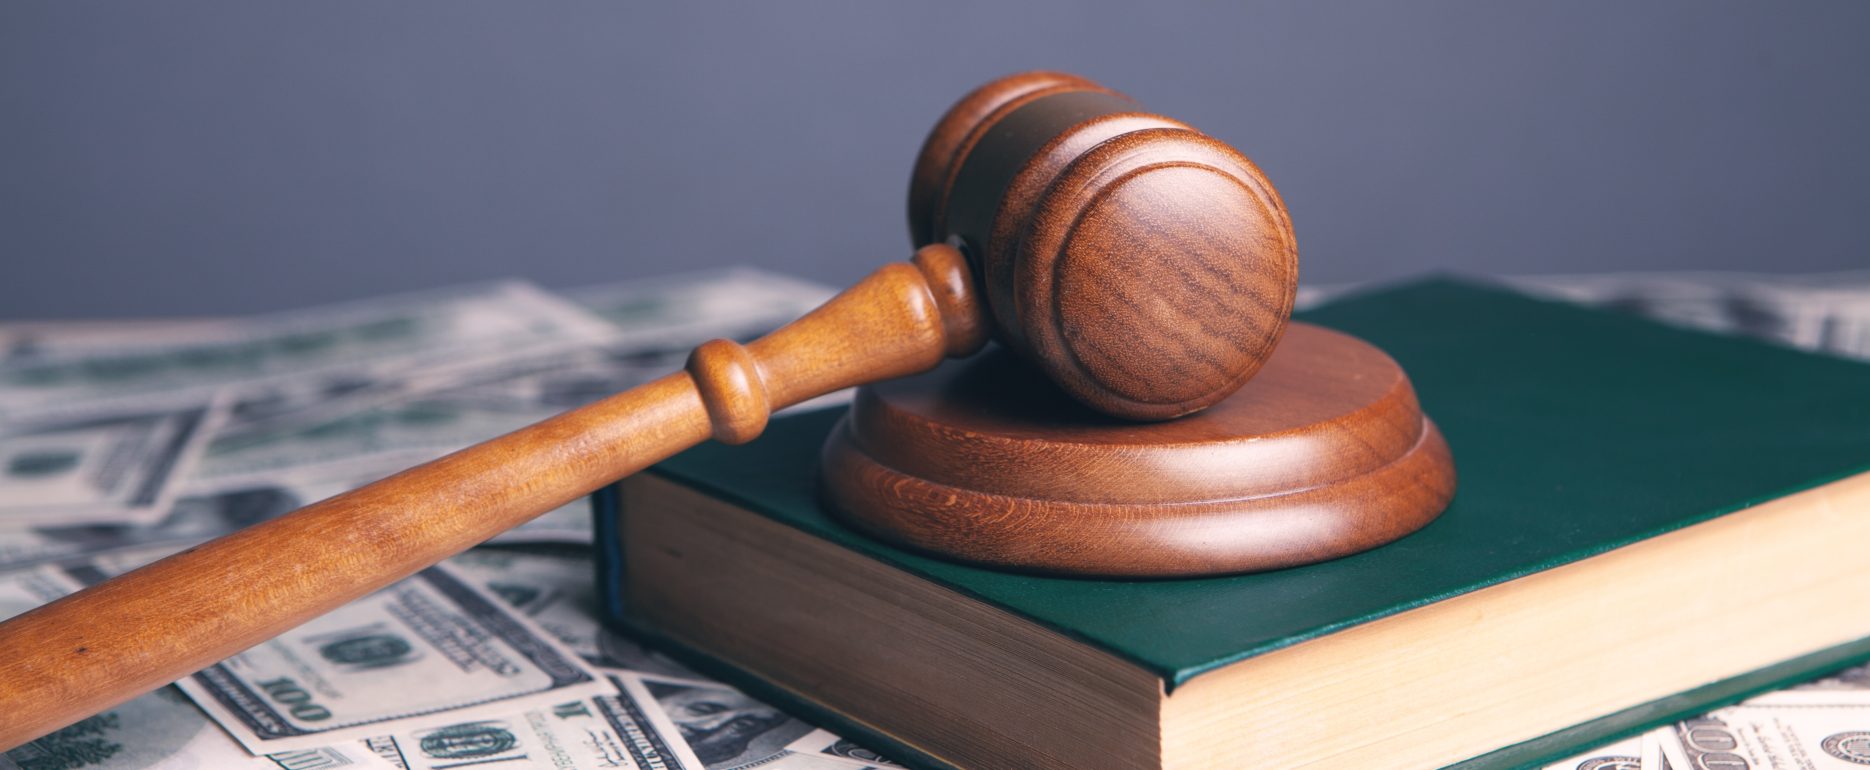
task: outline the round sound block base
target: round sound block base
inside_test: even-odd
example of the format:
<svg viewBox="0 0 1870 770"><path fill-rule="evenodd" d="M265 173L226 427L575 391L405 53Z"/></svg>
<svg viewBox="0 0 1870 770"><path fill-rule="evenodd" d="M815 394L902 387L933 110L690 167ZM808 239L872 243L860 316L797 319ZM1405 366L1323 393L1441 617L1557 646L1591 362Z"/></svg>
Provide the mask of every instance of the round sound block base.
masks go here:
<svg viewBox="0 0 1870 770"><path fill-rule="evenodd" d="M839 518L881 539L937 555L999 568L1085 576L1176 577L1270 570L1333 559L1393 541L1427 524L1445 508L1456 488L1448 446L1420 409L1404 371L1382 351L1351 336L1296 322L1259 374L1238 392L1203 413L1167 422L1131 423L1100 415L1071 401L1033 370L1001 349L944 365L928 373L859 389L853 410L835 427L823 449L822 484L829 506Z"/></svg>

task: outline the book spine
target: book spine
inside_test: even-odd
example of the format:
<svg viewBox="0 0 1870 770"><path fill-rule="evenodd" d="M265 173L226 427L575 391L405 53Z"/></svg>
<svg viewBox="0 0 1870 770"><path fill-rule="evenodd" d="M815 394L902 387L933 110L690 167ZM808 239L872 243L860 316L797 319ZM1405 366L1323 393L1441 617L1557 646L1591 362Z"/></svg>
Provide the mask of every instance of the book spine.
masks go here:
<svg viewBox="0 0 1870 770"><path fill-rule="evenodd" d="M596 553L595 568L600 619L608 627L619 630L625 626L626 600L626 576L621 536L621 484L620 480L591 493L589 498L593 519L594 548Z"/></svg>

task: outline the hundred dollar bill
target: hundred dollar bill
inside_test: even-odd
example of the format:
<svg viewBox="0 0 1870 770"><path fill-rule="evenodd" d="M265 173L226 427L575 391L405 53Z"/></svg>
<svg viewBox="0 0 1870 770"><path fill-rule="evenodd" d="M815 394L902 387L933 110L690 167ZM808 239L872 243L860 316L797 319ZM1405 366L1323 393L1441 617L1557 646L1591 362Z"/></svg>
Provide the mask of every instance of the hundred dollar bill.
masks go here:
<svg viewBox="0 0 1870 770"><path fill-rule="evenodd" d="M445 566L435 566L177 682L178 686L254 754L307 749L380 734L386 730L457 723L478 717L582 698L611 690L611 685L543 631ZM116 570L71 570L86 583L97 582Z"/></svg>
<svg viewBox="0 0 1870 770"><path fill-rule="evenodd" d="M83 586L54 568L43 566L39 567L0 572L0 621L38 607L79 589Z"/></svg>
<svg viewBox="0 0 1870 770"><path fill-rule="evenodd" d="M403 368L528 351L574 339L595 344L609 341L615 330L578 308L528 285L510 282L439 290L243 320L241 333L202 342L183 341L27 357L0 362L0 415L66 410L120 409L183 400L227 385L265 386L281 390L267 398L306 399L355 388L359 377L367 383L379 367Z"/></svg>
<svg viewBox="0 0 1870 770"><path fill-rule="evenodd" d="M283 491L298 503L278 511L275 515L352 490L433 458L426 453L412 455L386 455L375 458L372 463L359 465L341 464L308 467L269 476L270 482L264 488ZM590 544L592 536L591 508L588 499L579 498L491 538L491 543L549 543ZM253 482L238 479L231 485L203 486L204 493L215 488L226 490L252 489ZM257 500L247 513L256 513L259 506Z"/></svg>
<svg viewBox="0 0 1870 770"><path fill-rule="evenodd" d="M1642 735L1600 747L1546 766L1544 770L1643 770L1643 757L1644 743Z"/></svg>
<svg viewBox="0 0 1870 770"><path fill-rule="evenodd" d="M113 320L20 321L0 322L0 364L16 363L33 358L64 356L92 351L115 351L141 345L165 345L179 341L199 343L236 336L239 324L226 319L181 319Z"/></svg>
<svg viewBox="0 0 1870 770"><path fill-rule="evenodd" d="M823 729L817 729L789 744L786 750L799 754L835 759L854 767L899 767L897 763L887 759L877 752Z"/></svg>
<svg viewBox="0 0 1870 770"><path fill-rule="evenodd" d="M256 758L216 725L179 691L168 686L63 728L0 755L0 770L193 770L197 768L283 768L287 770L319 770L348 767L389 769L395 767L358 746L317 748ZM80 589L82 584L55 568L46 567L0 572L0 620Z"/></svg>
<svg viewBox="0 0 1870 770"><path fill-rule="evenodd" d="M1682 770L1742 770L1768 768L1796 768L1814 770L1853 770L1870 764L1870 705L1846 706L1767 706L1741 705L1670 725L1660 733L1661 754L1670 767Z"/></svg>
<svg viewBox="0 0 1870 770"><path fill-rule="evenodd" d="M738 339L761 335L810 311L837 293L833 287L747 267L726 269L568 291L566 296L621 328L621 342L635 348L647 344L666 350L683 350L714 337Z"/></svg>
<svg viewBox="0 0 1870 770"><path fill-rule="evenodd" d="M758 765L759 770L884 770L884 768L897 766L859 762L822 754L815 754L786 751L781 751Z"/></svg>
<svg viewBox="0 0 1870 770"><path fill-rule="evenodd" d="M182 546L201 542L298 508L305 502L293 489L276 485L261 483L215 492L185 493L171 505L161 519L147 523L105 523L74 525L40 525L27 529L0 532L0 570L51 562L71 562L124 550L168 544Z"/></svg>
<svg viewBox="0 0 1870 770"><path fill-rule="evenodd" d="M196 476L216 484L239 478L253 479L318 464L370 465L382 454L437 457L680 370L691 347L713 337L752 338L784 324L830 293L827 288L753 271L739 270L584 290L577 296L616 326L605 345L563 345L443 366L414 367L381 376L359 390L370 397L332 397L326 407L275 411L263 419L248 419L218 434ZM288 398L286 402L303 403L312 399Z"/></svg>
<svg viewBox="0 0 1870 770"><path fill-rule="evenodd" d="M1509 282L1526 290L1554 295L1574 301L1621 309L1686 326L1753 336L1795 347L1855 357L1870 357L1870 270L1846 273L1786 276L1737 273L1647 273L1509 278Z"/></svg>
<svg viewBox="0 0 1870 770"><path fill-rule="evenodd" d="M77 770L82 767L103 770L157 769L303 767L307 768L390 767L358 747L349 751L357 757L351 760L341 751L333 751L333 761L282 766L267 758L256 758L215 725L179 692L167 687L62 728L0 755L0 770ZM0 621L80 589L82 585L55 568L43 567L0 572Z"/></svg>
<svg viewBox="0 0 1870 770"><path fill-rule="evenodd" d="M1643 762L1641 766L1644 770L1690 770L1672 762L1664 752L1662 746L1670 731L1669 727L1664 727L1645 733L1643 737Z"/></svg>
<svg viewBox="0 0 1870 770"><path fill-rule="evenodd" d="M187 494L213 498L225 513L212 519L229 523L237 519L258 519L268 508L267 518L349 491L434 458L433 454L423 451L412 454L388 453L371 457L368 462L314 464L264 475L212 480L192 479ZM581 497L494 537L490 543L590 543L592 527L590 503ZM230 493L241 495L232 499L225 497Z"/></svg>
<svg viewBox="0 0 1870 770"><path fill-rule="evenodd" d="M1793 347L1854 358L1870 358L1870 270L1835 273L1795 275L1706 272L1620 273L1503 277L1497 279L1511 288L1567 301L1624 311L1680 326L1755 337ZM1367 287L1355 284L1300 286L1297 305L1302 310Z"/></svg>
<svg viewBox="0 0 1870 770"><path fill-rule="evenodd" d="M102 521L150 521L164 516L181 480L195 465L211 432L225 417L225 401L214 400L189 406L0 426L0 530L45 525L59 526Z"/></svg>
<svg viewBox="0 0 1870 770"><path fill-rule="evenodd" d="M401 770L398 766L355 743L281 752L255 757L205 715L189 698L172 686L162 688L51 733L0 756L0 770L198 770L202 769L301 770Z"/></svg>
<svg viewBox="0 0 1870 770"><path fill-rule="evenodd" d="M587 347L559 349L449 370L439 376L433 371L407 373L407 381L391 383L401 375L387 377L375 389L389 397L334 399L322 407L305 408L290 417L251 421L218 432L193 478L204 484L223 485L235 479L260 479L320 466L365 469L378 467L388 455L412 465L497 436L674 371L681 363L651 369L622 359L632 354Z"/></svg>
<svg viewBox="0 0 1870 770"><path fill-rule="evenodd" d="M674 723L683 739L709 770L740 770L762 767L791 754L785 747L814 730L813 726L723 684L671 679L635 674L622 677L640 683L642 694L654 699L654 704Z"/></svg>
<svg viewBox="0 0 1870 770"><path fill-rule="evenodd" d="M655 677L665 681L685 681L702 684L710 684L711 680L672 658L610 628L601 628L598 637L598 655L590 661L603 668L628 670Z"/></svg>
<svg viewBox="0 0 1870 770"><path fill-rule="evenodd" d="M612 676L617 693L561 703L510 714L430 728L402 731L364 741L369 747L409 770L444 770L467 767L536 768L543 770L600 770L620 767L629 770L701 770L701 763L677 735L674 725L656 709L642 707L648 696L622 694L642 685Z"/></svg>
<svg viewBox="0 0 1870 770"><path fill-rule="evenodd" d="M602 668L652 675L665 680L681 680L708 685L708 679L668 657L599 624L593 562L587 553L546 555L503 549L479 548L450 559L450 565L473 578L523 612L588 661Z"/></svg>
<svg viewBox="0 0 1870 770"><path fill-rule="evenodd" d="M632 360L651 369L656 377L678 368L692 348L714 337L748 342L799 318L838 294L837 288L746 266L722 270L677 275L659 279L569 291L568 297L619 327L619 343L611 348L616 352L633 351ZM819 409L847 402L851 392L842 390L793 406L790 411Z"/></svg>
<svg viewBox="0 0 1870 770"><path fill-rule="evenodd" d="M501 549L478 548L449 559L448 564L529 617L567 647L588 660L595 660L599 654L598 644L597 595L594 583L594 566L588 554L540 554Z"/></svg>
<svg viewBox="0 0 1870 770"><path fill-rule="evenodd" d="M323 465L363 469L381 465L380 457L392 455L409 459L412 465L512 431L557 413L531 404L479 401L444 393L417 397L405 401L377 405L316 420L273 424L260 430L243 430L217 437L205 455L196 476L201 483L222 485L236 479L255 480Z"/></svg>
<svg viewBox="0 0 1870 770"><path fill-rule="evenodd" d="M1760 695L1746 701L1741 705L1754 706L1870 706L1870 665L1859 665L1818 679Z"/></svg>
<svg viewBox="0 0 1870 770"><path fill-rule="evenodd" d="M25 529L0 531L0 570L45 563L73 562L123 551L166 545L176 547L197 544L289 512L379 479L428 458L420 457L401 458L389 456L376 468L353 473L344 468L278 474L269 479L235 480L231 483L185 489L160 519L146 523L106 522L87 524L36 525ZM593 525L588 500L578 499L497 536L490 542L589 544Z"/></svg>
<svg viewBox="0 0 1870 770"><path fill-rule="evenodd" d="M424 450L413 454L388 452L323 464L309 460L304 467L281 467L264 473L236 474L226 478L201 478L198 467L174 501L149 521L106 521L82 523L43 521L21 529L0 530L0 569L54 561L63 561L120 550L167 543L198 543L264 521L339 493L346 492L437 456L441 450ZM580 499L548 512L493 539L502 543L590 543L591 517L588 501Z"/></svg>
<svg viewBox="0 0 1870 770"><path fill-rule="evenodd" d="M434 389L402 388L396 397L362 405L348 403L332 410L310 410L289 420L270 420L221 431L207 449L194 477L201 484L216 485L266 479L325 466L320 475L380 467L387 456L412 465L484 441L671 373L683 366L681 357L662 360L633 351L586 348L493 362L476 370L457 372L457 378ZM793 408L811 410L841 402L848 394L833 394Z"/></svg>

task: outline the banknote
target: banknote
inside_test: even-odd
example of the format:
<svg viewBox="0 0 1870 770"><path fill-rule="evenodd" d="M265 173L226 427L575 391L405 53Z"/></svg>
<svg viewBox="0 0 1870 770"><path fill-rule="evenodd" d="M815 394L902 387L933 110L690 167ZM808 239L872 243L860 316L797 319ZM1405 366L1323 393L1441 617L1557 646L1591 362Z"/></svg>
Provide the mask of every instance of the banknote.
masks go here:
<svg viewBox="0 0 1870 770"><path fill-rule="evenodd" d="M1552 294L1568 300L1630 311L1673 323L1711 330L1753 336L1795 347L1857 357L1870 357L1870 270L1819 276L1780 276L1728 273L1680 273L1523 277L1509 282L1529 291Z"/></svg>
<svg viewBox="0 0 1870 770"><path fill-rule="evenodd" d="M1691 770L1671 761L1664 752L1663 745L1672 731L1670 727L1663 727L1646 732L1642 737L1643 758L1641 767L1645 770Z"/></svg>
<svg viewBox="0 0 1870 770"><path fill-rule="evenodd" d="M1815 680L1757 696L1746 701L1745 705L1797 706L1806 705L1870 705L1870 665L1858 665Z"/></svg>
<svg viewBox="0 0 1870 770"><path fill-rule="evenodd" d="M41 525L19 530L0 531L0 570L53 562L71 562L118 551L167 544L193 544L224 534L295 509L307 502L289 487L262 482L249 486L239 486L216 492L188 493L176 500L159 520L147 523L113 522L73 525Z"/></svg>
<svg viewBox="0 0 1870 770"><path fill-rule="evenodd" d="M598 656L591 661L600 667L630 670L669 681L708 682L708 678L661 652L648 647L631 637L609 628L602 628L598 636Z"/></svg>
<svg viewBox="0 0 1870 770"><path fill-rule="evenodd" d="M1599 747L1599 748L1545 766L1545 770L1643 770L1643 759L1644 741L1641 735Z"/></svg>
<svg viewBox="0 0 1870 770"><path fill-rule="evenodd" d="M0 322L0 364L21 362L27 359L73 355L94 351L112 352L143 345L162 345L180 342L200 343L238 336L238 322L227 319L166 319L106 320L16 321Z"/></svg>
<svg viewBox="0 0 1870 770"><path fill-rule="evenodd" d="M680 370L682 359L645 365L632 359L636 353L582 348L492 364L480 371L462 372L462 379L432 391L404 390L395 397L366 404L349 403L331 411L313 410L294 419L249 423L219 432L206 450L192 478L199 485L223 487L228 484L307 475L366 475L392 458L408 467L492 438ZM840 391L794 406L793 412L826 407L848 401L849 393Z"/></svg>
<svg viewBox="0 0 1870 770"><path fill-rule="evenodd" d="M822 754L815 754L786 751L781 751L771 756L756 766L761 770L882 770L896 765L882 765L855 761Z"/></svg>
<svg viewBox="0 0 1870 770"><path fill-rule="evenodd" d="M689 350L705 338L684 339L668 350L623 345L564 347L458 367L442 372L427 370L385 376L373 388L373 398L334 399L324 408L303 408L290 417L247 420L218 433L195 476L207 483L223 483L231 479L257 478L323 464L370 466L385 454L432 459L681 370ZM831 394L796 408L819 408L842 402L848 394ZM761 316L751 328L763 333L784 319Z"/></svg>
<svg viewBox="0 0 1870 770"><path fill-rule="evenodd" d="M683 351L711 338L742 339L763 334L808 312L837 293L832 287L762 270L742 267L566 291L567 297L623 329L620 339L627 346Z"/></svg>
<svg viewBox="0 0 1870 770"><path fill-rule="evenodd" d="M18 357L0 363L0 416L73 410L122 409L185 398L232 385L269 385L282 390L258 399L312 400L354 388L359 377L368 383L376 367L404 368L532 350L543 344L562 344L571 339L600 343L609 340L615 329L575 306L525 284L511 282L422 292L244 320L241 332L201 342L190 340Z"/></svg>
<svg viewBox="0 0 1870 770"><path fill-rule="evenodd" d="M334 398L321 406L304 408L285 418L245 421L218 432L193 477L202 484L221 485L233 479L258 479L324 465L365 469L382 465L382 457L393 455L412 465L494 437L670 373L680 368L681 360L642 364L639 351L579 346L560 346L546 350L439 371L420 370L385 376L371 398Z"/></svg>
<svg viewBox="0 0 1870 770"><path fill-rule="evenodd" d="M257 758L211 721L196 705L174 687L165 687L58 730L0 755L0 770L194 770L198 768L270 768L290 770L324 770L328 768L391 768L396 767L359 746L321 747ZM0 620L83 587L80 583L57 569L43 567L0 573Z"/></svg>
<svg viewBox="0 0 1870 770"><path fill-rule="evenodd" d="M1823 274L1785 275L1753 273L1694 272L1621 273L1500 277L1496 279L1509 288L1571 302L1628 312L1672 324L1716 332L1749 336L1801 349L1855 358L1870 358L1870 270ZM1359 284L1301 285L1297 305L1302 310L1372 286Z"/></svg>
<svg viewBox="0 0 1870 770"><path fill-rule="evenodd" d="M547 770L594 770L620 768L631 770L700 770L702 765L678 736L674 725L658 710L642 706L648 696L623 694L636 684L612 676L615 693L431 728L406 730L365 740L366 746L409 770L445 770L480 765Z"/></svg>
<svg viewBox="0 0 1870 770"><path fill-rule="evenodd" d="M794 741L785 748L791 752L836 759L858 767L893 767L900 766L876 752L824 729L818 729Z"/></svg>
<svg viewBox="0 0 1870 770"><path fill-rule="evenodd" d="M593 522L589 498L581 498L554 509L490 539L489 544L530 544L551 543L589 546L593 539Z"/></svg>
<svg viewBox="0 0 1870 770"><path fill-rule="evenodd" d="M1743 770L1767 768L1793 768L1816 770L1845 770L1870 765L1870 705L1844 706L1769 706L1741 705L1676 723L1660 732L1662 755L1671 768L1691 770Z"/></svg>
<svg viewBox="0 0 1870 770"><path fill-rule="evenodd" d="M14 530L35 526L66 526L91 522L146 522L164 517L184 478L193 470L213 431L226 417L226 401L213 399L184 406L0 425L0 529Z"/></svg>
<svg viewBox="0 0 1870 770"><path fill-rule="evenodd" d="M532 404L475 399L470 395L444 393L426 395L305 421L273 422L263 429L240 429L217 436L207 451L194 478L204 484L223 485L235 479L255 480L323 464L365 470L381 464L380 458L387 454L410 459L411 464L435 458L547 418L560 411Z"/></svg>
<svg viewBox="0 0 1870 770"><path fill-rule="evenodd" d="M589 552L543 554L507 549L479 548L450 559L449 564L474 579L524 613L589 662L603 668L647 674L668 680L684 680L703 683L710 681L671 658L613 630L600 626L593 566Z"/></svg>
<svg viewBox="0 0 1870 770"><path fill-rule="evenodd" d="M380 734L387 729L457 724L477 717L579 699L612 690L611 685L543 631L447 567L437 565L179 681L178 686L252 753L266 753L308 749ZM87 583L102 579L106 571L69 570Z"/></svg>
<svg viewBox="0 0 1870 770"><path fill-rule="evenodd" d="M434 458L429 451L412 454L388 453L372 456L368 462L314 464L255 477L249 476L213 480L191 479L186 493L199 500L213 501L208 507L218 513L198 517L199 522L248 523L277 515L362 486ZM592 526L590 503L581 497L494 537L490 543L590 543Z"/></svg>
<svg viewBox="0 0 1870 770"><path fill-rule="evenodd" d="M764 766L790 753L785 747L814 730L813 726L723 684L672 679L636 674L634 680L675 725L683 739L709 770L740 770Z"/></svg>
<svg viewBox="0 0 1870 770"><path fill-rule="evenodd" d="M449 559L448 564L520 611L570 649L588 660L599 658L598 638L599 631L596 587L594 583L594 564L587 553L546 554L503 549L479 548Z"/></svg>
<svg viewBox="0 0 1870 770"><path fill-rule="evenodd" d="M226 534L358 487L418 463L428 458L385 456L375 469L316 468L260 479L238 480L216 485L195 484L168 507L162 517L152 522L102 522L87 524L42 524L23 529L0 530L0 570L44 563L69 562L129 549L193 544ZM589 544L593 534L589 501L580 498L494 537L490 542L504 544Z"/></svg>
<svg viewBox="0 0 1870 770"><path fill-rule="evenodd" d="M48 566L0 571L0 621L9 618L54 600L81 588L83 584L76 581L59 570Z"/></svg>
<svg viewBox="0 0 1870 770"><path fill-rule="evenodd" d="M1509 280L1516 287L1573 301L1636 313L1670 323L1719 332L1751 336L1797 348L1857 358L1870 358L1870 270L1822 275L1782 276L1738 273L1673 273L1527 277Z"/></svg>
<svg viewBox="0 0 1870 770"><path fill-rule="evenodd" d="M241 770L396 770L401 767L356 743L279 752L259 757L252 754L205 715L188 697L171 685L119 705L40 738L0 756L0 770Z"/></svg>

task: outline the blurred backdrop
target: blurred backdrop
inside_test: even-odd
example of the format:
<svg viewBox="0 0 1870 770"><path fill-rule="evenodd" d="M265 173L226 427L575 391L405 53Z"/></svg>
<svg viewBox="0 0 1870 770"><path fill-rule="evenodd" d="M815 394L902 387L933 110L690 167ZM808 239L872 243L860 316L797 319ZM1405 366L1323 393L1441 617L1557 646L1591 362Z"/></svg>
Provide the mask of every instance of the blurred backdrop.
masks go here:
<svg viewBox="0 0 1870 770"><path fill-rule="evenodd" d="M1472 2L1221 4L1207 3L786 3L741 5L457 2L17 2L0 5L0 319L246 313L507 275L561 288L742 262L841 285L907 252L903 207L909 167L926 130L953 100L982 81L1018 69L1057 67L1097 79L1241 148L1271 175L1295 216L1305 282L1382 279L1430 271L1511 274L1673 269L1812 271L1870 267L1870 53L1870 3L1586 2L1532 6Z"/></svg>

